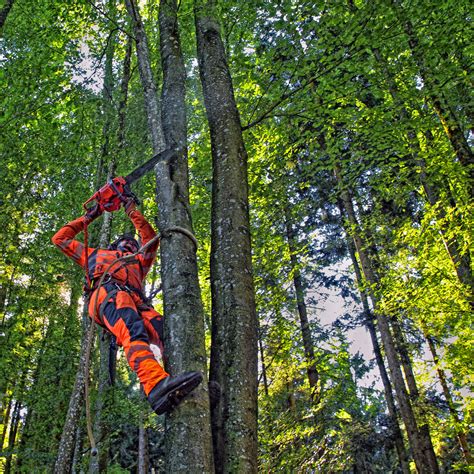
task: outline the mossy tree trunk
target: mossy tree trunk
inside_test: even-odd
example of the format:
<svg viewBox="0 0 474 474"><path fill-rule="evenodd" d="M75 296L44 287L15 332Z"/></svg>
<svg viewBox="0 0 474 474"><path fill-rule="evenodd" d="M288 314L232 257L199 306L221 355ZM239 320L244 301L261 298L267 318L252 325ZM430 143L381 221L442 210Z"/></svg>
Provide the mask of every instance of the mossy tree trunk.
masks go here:
<svg viewBox="0 0 474 474"><path fill-rule="evenodd" d="M347 242L350 255L356 277L356 281L360 288L360 292L365 318L365 324L370 336L377 365L384 389L384 393L390 420L390 426L401 470L403 474L409 474L410 471L407 452L405 448L402 432L399 423L399 417L395 403L392 386L388 375L377 334L375 323L375 318L370 309L368 298L366 292L362 289L363 281L362 273L357 259L355 246L347 231ZM341 216L344 216L343 207L342 202L340 205L341 212Z"/></svg>
<svg viewBox="0 0 474 474"><path fill-rule="evenodd" d="M196 0L194 4L197 39L198 61L206 111L210 129L213 167L211 256L212 330L211 364L210 379L220 385L222 395L212 411L215 466L217 472L257 472L257 324L252 269L248 200L247 156L243 140L240 119L235 101L232 83L222 39L215 1Z"/></svg>
<svg viewBox="0 0 474 474"><path fill-rule="evenodd" d="M183 233L166 231L171 227L180 227L192 232L192 225L189 201L187 153L187 129L185 109L185 73L179 38L177 18L177 6L174 0L161 2L159 15L160 35L160 48L163 72L162 111L160 115L155 82L152 74L145 30L135 0L126 0L127 8L131 17L137 49L139 69L145 96L145 106L153 151L157 154L166 148L175 151L170 161L158 163L155 169L157 181L156 198L159 210L157 221L159 229L163 236L161 244L161 275L163 291L165 320L165 348L166 368L173 375L183 371L194 370L207 374L204 340L204 319L198 277L196 249L192 240ZM166 418L166 458L165 463L167 472L212 472L212 451L209 408L209 399L205 382Z"/></svg>
<svg viewBox="0 0 474 474"><path fill-rule="evenodd" d="M340 191L340 195L347 217L355 247L360 260L363 275L366 282L369 286L369 294L374 304L377 324L385 351L391 377L401 414L407 433L417 470L421 474L427 474L440 473L427 425L423 425L422 430L418 425L410 398L401 369L401 364L395 341L391 331L388 318L384 315L377 311L377 300L374 290L378 282L366 243L359 233L359 225L350 193L344 185L340 167L336 162L334 170L335 175Z"/></svg>

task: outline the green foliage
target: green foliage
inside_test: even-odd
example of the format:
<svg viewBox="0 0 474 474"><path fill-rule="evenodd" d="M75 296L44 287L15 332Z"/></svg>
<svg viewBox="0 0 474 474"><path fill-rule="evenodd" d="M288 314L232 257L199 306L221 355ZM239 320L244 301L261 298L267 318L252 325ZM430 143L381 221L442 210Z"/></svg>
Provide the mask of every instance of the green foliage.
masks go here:
<svg viewBox="0 0 474 474"><path fill-rule="evenodd" d="M262 472L396 472L397 462L380 388L361 381L371 363L352 354L345 329L361 324L357 306L350 304L348 317L327 327L318 320L324 290L331 288L350 300L357 291L347 271L346 234L363 236L379 277L373 289L380 310L402 322L422 399L418 416L428 419L437 455L444 470L467 469L456 445L456 436L472 423L472 288L457 275L449 245L469 264L472 279L472 184L432 104L435 95L452 111L467 140L473 124L472 91L472 22L468 1L398 2L400 8L378 2L306 2L258 0L238 3L222 0L218 6L248 153L254 268L261 348L259 402L260 467ZM129 27L123 4L112 10L107 2L62 2L15 0L0 38L0 154L1 158L0 269L0 390L3 416L16 401L22 402L19 429L11 451L8 445L12 414L0 426L5 435L2 463L14 452L18 472L51 471L73 385L82 328L77 309L82 273L50 245L50 238L60 226L81 213L81 205L103 179L109 160L115 156L118 174L126 174L150 155L140 78L134 58L126 112L125 149L120 149L117 139L119 88ZM196 62L192 4L180 3L179 18L188 79L187 98L191 210L197 239L201 290L209 329L211 309L209 266L212 175L209 140ZM118 383L106 415L111 442L118 454L111 460L110 472L126 472L133 468L139 412L143 411L135 381L123 359L119 362ZM302 276L319 379L315 399L311 399L294 286L295 274ZM433 361L427 356L425 336L435 339L460 421L453 420L441 391ZM143 11L157 82L161 80L156 2L147 2ZM110 37L114 45L112 110L106 112L102 95L105 51ZM136 189L148 217L156 214L154 178L148 175ZM350 226L340 218L341 189L351 191L359 224ZM156 467L162 454L163 426L153 417L148 422ZM410 44L402 21L411 18L424 60L423 72ZM128 222L115 214L112 234L122 233ZM105 123L110 119L108 154L102 155ZM288 246L287 223L296 233L293 252ZM340 167L342 183L335 183L335 165ZM158 285L157 271L150 280Z"/></svg>

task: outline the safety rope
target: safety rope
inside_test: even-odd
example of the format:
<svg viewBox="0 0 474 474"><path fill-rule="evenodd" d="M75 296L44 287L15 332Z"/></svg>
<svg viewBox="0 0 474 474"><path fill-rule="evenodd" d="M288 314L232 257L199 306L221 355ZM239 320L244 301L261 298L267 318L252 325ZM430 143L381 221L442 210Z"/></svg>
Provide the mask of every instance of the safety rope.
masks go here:
<svg viewBox="0 0 474 474"><path fill-rule="evenodd" d="M188 237L193 243L197 251L198 245L196 237L188 230L178 226L173 226L166 229L142 246L137 252L117 258L108 265L102 275L98 282L97 288L94 290L95 294L90 326L87 338L85 352L85 360L84 375L85 383L84 390L86 414L86 421L88 436L91 448L91 455L95 457L98 453L92 426L92 420L90 407L89 382L90 357L95 329L95 317L97 310L99 293L105 278L109 273L112 267L117 263L130 261L140 254L145 252L148 248L163 237L167 237L171 232L178 232ZM84 228L84 237L85 257L86 280L90 288L88 260L87 224Z"/></svg>

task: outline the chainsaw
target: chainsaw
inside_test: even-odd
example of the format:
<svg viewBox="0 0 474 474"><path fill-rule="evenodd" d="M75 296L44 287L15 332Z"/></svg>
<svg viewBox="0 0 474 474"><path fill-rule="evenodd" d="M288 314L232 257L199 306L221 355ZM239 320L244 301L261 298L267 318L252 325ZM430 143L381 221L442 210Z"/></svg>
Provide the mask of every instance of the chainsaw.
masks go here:
<svg viewBox="0 0 474 474"><path fill-rule="evenodd" d="M130 185L152 169L159 161L167 161L172 157L174 152L171 150L166 150L155 155L142 165L137 168L125 177L120 176L108 179L107 183L92 195L83 205L86 211L90 210L89 203L95 201L99 207L100 211L112 212L118 210L123 203L132 197L138 204L138 199L131 190Z"/></svg>

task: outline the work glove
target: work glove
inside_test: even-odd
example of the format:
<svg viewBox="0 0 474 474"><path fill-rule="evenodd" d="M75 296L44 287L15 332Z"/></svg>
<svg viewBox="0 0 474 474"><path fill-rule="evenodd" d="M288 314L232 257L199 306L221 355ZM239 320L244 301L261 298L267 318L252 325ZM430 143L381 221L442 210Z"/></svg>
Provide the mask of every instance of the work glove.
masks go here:
<svg viewBox="0 0 474 474"><path fill-rule="evenodd" d="M135 210L136 210L136 202L134 198L132 197L127 197L123 204L124 208L124 209L127 215L130 216L131 213Z"/></svg>
<svg viewBox="0 0 474 474"><path fill-rule="evenodd" d="M87 225L94 221L95 219L99 217L102 213L103 212L98 204L96 204L96 205L88 209L85 215L84 216L84 223Z"/></svg>

